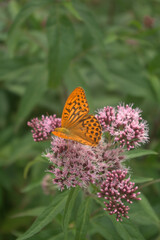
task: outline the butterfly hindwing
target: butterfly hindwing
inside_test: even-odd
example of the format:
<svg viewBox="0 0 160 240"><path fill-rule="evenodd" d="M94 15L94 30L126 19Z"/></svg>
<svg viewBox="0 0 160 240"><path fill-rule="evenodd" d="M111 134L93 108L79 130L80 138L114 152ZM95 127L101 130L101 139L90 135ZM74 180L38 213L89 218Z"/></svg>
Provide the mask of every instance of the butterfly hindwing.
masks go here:
<svg viewBox="0 0 160 240"><path fill-rule="evenodd" d="M86 140L88 139L83 138L83 134L82 136L80 136L76 134L75 136L72 132L70 135L63 134L65 133L57 132L53 132L55 136L57 136L65 139L70 140L76 141L80 143L92 146L95 146L95 144L90 142L91 141Z"/></svg>
<svg viewBox="0 0 160 240"><path fill-rule="evenodd" d="M85 94L84 90L80 87L77 87L70 95L67 100L64 107L62 115L62 127L69 128L69 127L74 125L74 124L85 116L89 111L89 107Z"/></svg>
<svg viewBox="0 0 160 240"><path fill-rule="evenodd" d="M85 142L87 141L88 143L88 145L95 146L96 146L101 138L102 132L101 126L97 119L92 115L87 115L79 121L76 126L76 127L71 129L71 133L80 138L81 138L81 143L86 144Z"/></svg>

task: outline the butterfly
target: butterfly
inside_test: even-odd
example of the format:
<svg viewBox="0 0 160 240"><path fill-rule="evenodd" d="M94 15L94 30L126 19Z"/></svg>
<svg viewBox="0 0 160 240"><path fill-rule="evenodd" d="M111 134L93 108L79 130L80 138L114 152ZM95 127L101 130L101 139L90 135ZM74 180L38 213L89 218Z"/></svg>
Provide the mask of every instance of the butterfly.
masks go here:
<svg viewBox="0 0 160 240"><path fill-rule="evenodd" d="M53 135L66 139L73 140L85 145L96 146L99 142L101 138L102 132L101 126L98 120L92 115L88 114L89 112L89 106L85 95L85 91L81 87L77 87L70 95L67 100L64 107L61 120L61 128L55 128L52 132Z"/></svg>

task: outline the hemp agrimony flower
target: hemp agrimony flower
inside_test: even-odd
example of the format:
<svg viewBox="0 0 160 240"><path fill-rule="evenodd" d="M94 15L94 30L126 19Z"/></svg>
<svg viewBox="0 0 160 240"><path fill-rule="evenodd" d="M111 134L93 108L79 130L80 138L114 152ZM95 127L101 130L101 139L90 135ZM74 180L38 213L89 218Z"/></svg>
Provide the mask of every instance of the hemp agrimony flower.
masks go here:
<svg viewBox="0 0 160 240"><path fill-rule="evenodd" d="M33 128L32 129L31 131L33 136L34 141L40 141L47 140L51 135L51 131L52 131L56 128L61 126L61 119L56 117L55 113L53 116L46 116L46 118L43 114L41 120L37 119L39 118L35 118L33 119L27 123L29 127Z"/></svg>
<svg viewBox="0 0 160 240"><path fill-rule="evenodd" d="M106 207L104 210L109 211L109 215L116 214L116 217L117 221L122 221L122 217L124 217L129 218L128 214L127 216L129 209L128 203L132 204L134 199L135 200L141 200L141 198L137 197L140 193L140 192L135 193L138 188L137 185L135 188L135 183L131 182L129 177L126 180L127 170L128 169L122 170L118 169L118 170L109 171L106 175L106 180L101 184L101 188L99 193L97 194L99 198L103 198L104 199L104 203ZM126 204L123 202L126 201Z"/></svg>
<svg viewBox="0 0 160 240"><path fill-rule="evenodd" d="M118 105L117 108L109 107L105 107L102 109L98 111L97 117L102 126L104 132L109 132L112 137L113 137L114 141L118 143L121 147L125 147L129 150L139 146L142 144L146 143L148 140L148 129L147 122L142 119L141 114L141 110L137 108L135 109L132 108L133 105Z"/></svg>
<svg viewBox="0 0 160 240"><path fill-rule="evenodd" d="M134 183L130 181L130 178L126 178L128 171L124 164L126 157L126 150L130 150L148 141L148 127L146 121L143 120L141 116L141 112L138 108L134 109L132 105L118 105L117 108L107 106L97 112L99 113L95 116L98 120L102 127L102 133L104 133L98 145L95 147L84 145L78 142L61 138L51 135L51 133L56 128L61 126L61 119L56 117L56 115L50 116L44 116L40 119L36 118L27 123L32 128L31 132L35 141L51 140L51 147L42 155L49 160L50 166L47 172L51 175L44 178L42 186L45 192L49 194L48 189L51 189L48 184L53 184L58 187L61 191L78 186L87 189L90 184L95 184L98 189L99 187L98 197L104 199L104 210L109 212L109 214L115 214L117 221L122 221L122 217L129 218L128 214L129 208L128 204L131 204L133 200L141 200L138 196L140 193L136 192L138 188Z"/></svg>

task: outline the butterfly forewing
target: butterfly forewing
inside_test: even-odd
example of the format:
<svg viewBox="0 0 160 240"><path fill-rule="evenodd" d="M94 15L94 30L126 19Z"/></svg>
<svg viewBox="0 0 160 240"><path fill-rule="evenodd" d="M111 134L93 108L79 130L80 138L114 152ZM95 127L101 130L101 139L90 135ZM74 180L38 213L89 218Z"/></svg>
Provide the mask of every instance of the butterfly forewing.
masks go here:
<svg viewBox="0 0 160 240"><path fill-rule="evenodd" d="M84 90L80 87L77 87L70 95L67 100L64 107L62 115L62 127L68 128L72 127L79 121L87 114L88 114L89 110L89 106L86 98Z"/></svg>

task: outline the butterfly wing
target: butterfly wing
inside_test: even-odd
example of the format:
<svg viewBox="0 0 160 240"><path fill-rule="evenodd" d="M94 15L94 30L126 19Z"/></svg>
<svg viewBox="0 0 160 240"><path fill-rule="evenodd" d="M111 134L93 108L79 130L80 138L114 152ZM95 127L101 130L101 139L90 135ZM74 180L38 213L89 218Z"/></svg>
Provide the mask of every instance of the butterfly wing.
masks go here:
<svg viewBox="0 0 160 240"><path fill-rule="evenodd" d="M79 142L85 145L96 146L100 140L101 138L102 133L101 126L97 119L92 115L87 115L79 121L76 125L75 127L70 128L69 132L67 133L61 132L57 131L59 132L54 131L53 133L57 136L62 138L71 140Z"/></svg>
<svg viewBox="0 0 160 240"><path fill-rule="evenodd" d="M77 87L70 95L67 100L64 107L62 115L62 127L69 129L70 127L74 127L74 125L84 117L89 111L89 107L85 94L84 90L80 87Z"/></svg>
<svg viewBox="0 0 160 240"><path fill-rule="evenodd" d="M70 140L76 141L82 144L91 146L95 146L98 144L93 143L86 139L84 137L82 134L76 135L78 134L74 135L75 134L67 135L66 134L59 132L53 132L54 135L65 139Z"/></svg>
<svg viewBox="0 0 160 240"><path fill-rule="evenodd" d="M98 120L92 115L86 115L85 117L80 120L77 124L75 128L70 129L70 136L74 136L74 140L79 142L83 144L86 144L92 146L96 146L99 142L101 138L102 132L101 126Z"/></svg>

